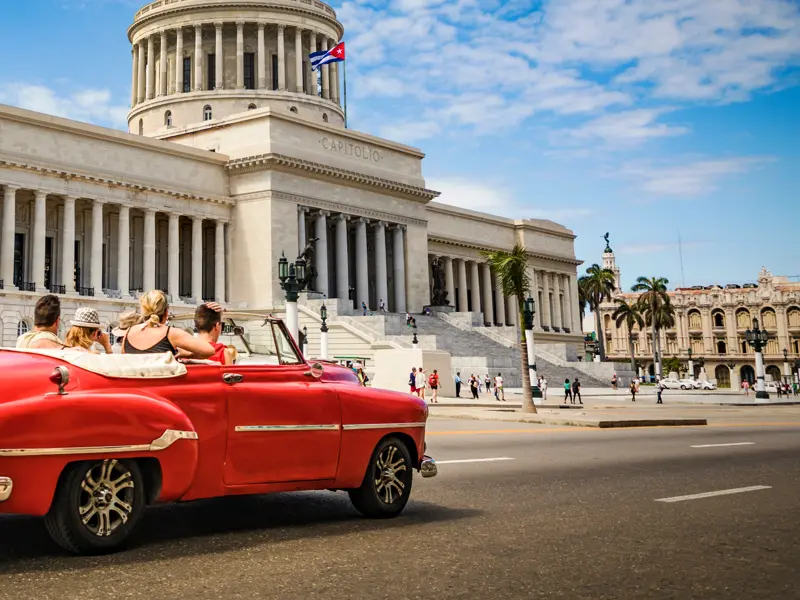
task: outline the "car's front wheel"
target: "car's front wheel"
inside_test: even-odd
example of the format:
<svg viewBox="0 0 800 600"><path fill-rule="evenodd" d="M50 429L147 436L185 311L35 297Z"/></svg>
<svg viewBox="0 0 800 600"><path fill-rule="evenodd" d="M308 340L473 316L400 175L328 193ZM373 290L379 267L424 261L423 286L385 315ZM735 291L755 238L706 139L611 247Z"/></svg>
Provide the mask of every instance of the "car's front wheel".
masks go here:
<svg viewBox="0 0 800 600"><path fill-rule="evenodd" d="M52 506L45 518L47 529L54 541L68 551L80 554L90 554L107 552L117 549L131 534L141 519L145 506L144 479L137 463L132 460L102 459L70 465L61 476Z"/></svg>
<svg viewBox="0 0 800 600"><path fill-rule="evenodd" d="M365 516L371 518L389 518L397 516L404 508L410 496L413 477L413 466L410 453L404 442L395 437L388 437L380 442L371 456L361 487L349 491L349 496L355 508Z"/></svg>
<svg viewBox="0 0 800 600"><path fill-rule="evenodd" d="M686 386L685 385L681 385L680 388L682 390L686 390Z"/></svg>

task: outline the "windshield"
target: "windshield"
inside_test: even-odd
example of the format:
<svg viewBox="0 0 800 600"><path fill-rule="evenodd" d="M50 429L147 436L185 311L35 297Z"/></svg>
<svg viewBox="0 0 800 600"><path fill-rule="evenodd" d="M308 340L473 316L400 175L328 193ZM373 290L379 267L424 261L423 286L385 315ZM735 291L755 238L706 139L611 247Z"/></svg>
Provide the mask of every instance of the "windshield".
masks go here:
<svg viewBox="0 0 800 600"><path fill-rule="evenodd" d="M299 364L303 362L298 355L290 341L287 333L278 322L272 322L272 329L279 356L280 364Z"/></svg>

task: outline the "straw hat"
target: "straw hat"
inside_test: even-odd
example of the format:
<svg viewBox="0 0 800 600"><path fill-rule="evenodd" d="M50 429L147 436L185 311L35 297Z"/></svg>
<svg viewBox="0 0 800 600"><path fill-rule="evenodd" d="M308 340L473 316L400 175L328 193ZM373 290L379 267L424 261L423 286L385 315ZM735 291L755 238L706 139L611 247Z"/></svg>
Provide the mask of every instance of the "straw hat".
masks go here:
<svg viewBox="0 0 800 600"><path fill-rule="evenodd" d="M75 314L75 318L70 323L71 326L77 326L91 328L100 328L101 326L99 316L95 309L83 307L78 309Z"/></svg>
<svg viewBox="0 0 800 600"><path fill-rule="evenodd" d="M128 329L140 321L139 314L134 310L124 312L120 316L118 325L110 332L116 337L124 337Z"/></svg>

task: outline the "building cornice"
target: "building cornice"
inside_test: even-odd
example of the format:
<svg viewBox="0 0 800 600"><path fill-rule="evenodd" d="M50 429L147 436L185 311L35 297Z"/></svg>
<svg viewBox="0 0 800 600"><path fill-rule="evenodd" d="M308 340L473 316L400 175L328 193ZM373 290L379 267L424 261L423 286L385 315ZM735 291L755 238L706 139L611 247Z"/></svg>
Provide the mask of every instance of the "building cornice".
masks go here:
<svg viewBox="0 0 800 600"><path fill-rule="evenodd" d="M447 205L440 202L431 202L426 209L431 212L467 219L483 223L488 223L505 227L515 231L534 231L570 240L576 239L576 235L571 231L557 223L553 222L554 227L548 227L542 224L545 220L517 219L512 219L462 208L455 205Z"/></svg>
<svg viewBox="0 0 800 600"><path fill-rule="evenodd" d="M481 251L495 251L499 248L466 240L428 235L428 242L440 243L446 245ZM575 266L579 266L584 261L558 256L526 251L526 254L531 258L535 258Z"/></svg>
<svg viewBox="0 0 800 600"><path fill-rule="evenodd" d="M94 184L116 187L134 192L151 192L182 199L196 200L223 205L231 206L235 203L229 198L221 196L204 196L190 192L173 190L154 185L122 180L111 177L78 172L60 168L56 168L25 162L16 161L11 159L0 157L0 166L29 171L38 174L53 176L68 181L72 180Z"/></svg>
<svg viewBox="0 0 800 600"><path fill-rule="evenodd" d="M438 196L439 192L420 187L405 184L348 170L333 167L319 163L300 159L280 154L270 153L255 156L232 160L224 167L231 176L262 171L302 172L307 175L318 178L335 179L345 181L352 185L360 186L370 189L380 189L387 193L425 203Z"/></svg>

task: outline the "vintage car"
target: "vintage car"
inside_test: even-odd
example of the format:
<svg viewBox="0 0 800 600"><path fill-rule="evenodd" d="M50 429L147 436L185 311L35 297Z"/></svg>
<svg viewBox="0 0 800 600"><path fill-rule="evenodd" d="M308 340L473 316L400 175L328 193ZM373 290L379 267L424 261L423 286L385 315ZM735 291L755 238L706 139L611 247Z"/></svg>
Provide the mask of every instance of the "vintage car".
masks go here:
<svg viewBox="0 0 800 600"><path fill-rule="evenodd" d="M411 493L413 470L428 478L437 474L436 462L425 454L426 402L408 394L362 387L350 369L320 361L307 363L281 321L267 317L260 329L263 355L244 353L241 364L225 366L207 361L178 362L171 354L131 355L99 355L71 350L0 350L0 513L43 516L51 537L66 550L78 553L109 552L119 547L135 530L147 505L220 496L308 490L345 490L358 511L369 518L391 518L403 511Z"/></svg>

